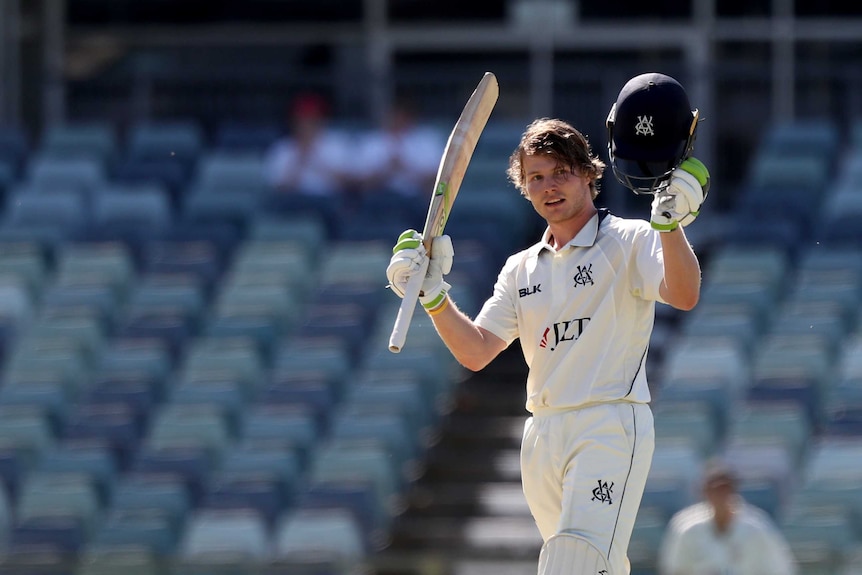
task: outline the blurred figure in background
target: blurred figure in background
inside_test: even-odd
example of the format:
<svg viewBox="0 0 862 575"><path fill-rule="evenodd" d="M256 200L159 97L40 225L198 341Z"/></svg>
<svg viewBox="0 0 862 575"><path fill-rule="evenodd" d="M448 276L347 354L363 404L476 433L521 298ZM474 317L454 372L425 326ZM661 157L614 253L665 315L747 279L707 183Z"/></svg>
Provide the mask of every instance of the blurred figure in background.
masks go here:
<svg viewBox="0 0 862 575"><path fill-rule="evenodd" d="M336 196L345 194L355 182L355 177L351 176L352 164L349 160L352 152L348 136L330 126L330 114L328 105L322 96L312 93L302 93L295 98L289 108L287 133L272 145L266 153L265 176L275 192L293 192L317 196Z"/></svg>
<svg viewBox="0 0 862 575"><path fill-rule="evenodd" d="M715 459L706 464L703 476L702 491L704 500L679 511L671 518L659 553L659 575L796 575L798 566L786 541L767 513L745 501L738 492L736 475L728 463Z"/></svg>
<svg viewBox="0 0 862 575"><path fill-rule="evenodd" d="M402 98L393 104L379 129L370 130L360 138L358 167L362 173L362 189L367 193L386 191L410 197L420 196L425 204L435 179L441 155L446 143L444 136L438 129L421 121L412 102L406 98Z"/></svg>
<svg viewBox="0 0 862 575"><path fill-rule="evenodd" d="M356 152L347 133L332 126L329 106L323 97L314 93L300 93L289 106L287 132L268 149L265 156L264 175L271 188L268 196L264 201L264 208L271 213L293 216L314 215L324 222L330 238L336 238L346 213L354 202L358 182L357 163L352 160Z"/></svg>

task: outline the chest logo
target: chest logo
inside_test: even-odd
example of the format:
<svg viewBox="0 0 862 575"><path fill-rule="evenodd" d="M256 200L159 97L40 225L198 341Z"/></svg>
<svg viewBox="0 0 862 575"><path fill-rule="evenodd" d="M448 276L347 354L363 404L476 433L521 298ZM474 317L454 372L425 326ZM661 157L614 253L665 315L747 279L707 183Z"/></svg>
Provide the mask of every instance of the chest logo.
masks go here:
<svg viewBox="0 0 862 575"><path fill-rule="evenodd" d="M577 272L573 278L575 287L590 285L594 285L594 281L592 277L592 263L585 266L577 265Z"/></svg>
<svg viewBox="0 0 862 575"><path fill-rule="evenodd" d="M518 290L519 298L521 298L537 293L541 293L541 284L537 284L528 288L521 288Z"/></svg>
<svg viewBox="0 0 862 575"><path fill-rule="evenodd" d="M577 318L577 319L554 323L553 325L545 328L539 346L541 348L546 348L553 352L561 342L576 341L589 323L590 318Z"/></svg>

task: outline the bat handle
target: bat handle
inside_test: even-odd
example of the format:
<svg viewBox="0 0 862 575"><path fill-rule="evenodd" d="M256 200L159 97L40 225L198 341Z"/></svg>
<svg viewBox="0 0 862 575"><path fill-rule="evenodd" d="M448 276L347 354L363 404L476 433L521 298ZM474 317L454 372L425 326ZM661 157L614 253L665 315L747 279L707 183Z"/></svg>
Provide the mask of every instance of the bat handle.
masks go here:
<svg viewBox="0 0 862 575"><path fill-rule="evenodd" d="M403 347L421 289L427 270L429 263L429 258L425 258L419 269L410 277L405 288L405 293L403 298L390 336L389 345L389 350L394 353L399 353Z"/></svg>

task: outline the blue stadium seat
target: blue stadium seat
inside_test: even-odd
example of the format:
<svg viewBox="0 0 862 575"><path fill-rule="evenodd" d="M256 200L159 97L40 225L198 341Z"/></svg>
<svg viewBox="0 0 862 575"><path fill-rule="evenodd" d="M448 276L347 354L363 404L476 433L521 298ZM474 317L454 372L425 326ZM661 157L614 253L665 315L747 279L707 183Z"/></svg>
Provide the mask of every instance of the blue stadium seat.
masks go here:
<svg viewBox="0 0 862 575"><path fill-rule="evenodd" d="M221 275L224 269L224 255L217 242L202 239L172 240L152 239L144 244L141 253L141 269L146 275L155 277L162 275L167 277L188 275L199 280L204 288L209 289Z"/></svg>
<svg viewBox="0 0 862 575"><path fill-rule="evenodd" d="M97 544L90 543L80 552L80 560L74 575L113 575L120 573L127 575L159 575L163 570L161 562L157 555L142 545L134 544L125 545Z"/></svg>
<svg viewBox="0 0 862 575"><path fill-rule="evenodd" d="M88 222L89 218L83 198L74 191L58 190L45 192L38 194L21 194L10 199L2 224L4 229L11 231L21 230L27 234L21 238L53 245L71 237L83 229Z"/></svg>
<svg viewBox="0 0 862 575"><path fill-rule="evenodd" d="M181 480L186 488L192 501L196 503L200 501L216 464L215 454L205 446L192 444L169 446L159 448L144 444L136 451L130 463L130 470L138 473L170 475Z"/></svg>
<svg viewBox="0 0 862 575"><path fill-rule="evenodd" d="M265 152L277 139L282 134L276 125L269 123L256 123L231 120L222 120L216 127L213 146L215 150L245 152Z"/></svg>
<svg viewBox="0 0 862 575"><path fill-rule="evenodd" d="M269 558L269 534L263 516L249 509L230 510L214 509L200 509L190 517L181 539L178 551L180 569L184 572L203 573L228 569L252 572L258 571Z"/></svg>
<svg viewBox="0 0 862 575"><path fill-rule="evenodd" d="M46 545L57 551L73 556L83 547L87 538L87 529L80 518L64 513L47 513L42 515L20 518L16 519L10 533L10 544L14 547L23 546Z"/></svg>
<svg viewBox="0 0 862 575"><path fill-rule="evenodd" d="M117 512L127 512L153 510L157 516L165 516L168 520L168 524L178 530L184 523L195 502L184 481L174 474L127 472L118 478L111 502L110 508Z"/></svg>
<svg viewBox="0 0 862 575"><path fill-rule="evenodd" d="M72 529L76 532L85 533L94 527L103 508L103 504L99 498L96 482L84 472L59 473L39 471L35 471L23 479L15 505L15 519L22 522L45 517L60 517L71 518L76 521L72 524L63 523L63 529Z"/></svg>
<svg viewBox="0 0 862 575"><path fill-rule="evenodd" d="M92 542L96 545L106 547L114 547L132 545L141 547L154 554L166 557L175 550L179 530L168 515L155 508L131 509L119 509L113 508L108 510L99 523L92 536Z"/></svg>
<svg viewBox="0 0 862 575"><path fill-rule="evenodd" d="M285 513L276 529L273 537L274 555L277 564L285 568L301 568L305 565L324 563L327 572L340 573L349 566L355 565L366 557L366 551L359 525L349 512L336 509L304 509Z"/></svg>
<svg viewBox="0 0 862 575"><path fill-rule="evenodd" d="M142 423L137 413L129 406L123 403L115 403L105 404L91 403L78 405L71 409L68 418L64 423L61 433L61 437L66 440L98 440L106 441L111 448L115 450L120 461L120 465L124 465L133 452L137 449L142 430Z"/></svg>
<svg viewBox="0 0 862 575"><path fill-rule="evenodd" d="M51 157L80 157L98 160L104 166L108 168L119 152L119 138L113 124L107 121L70 121L60 124L53 124L44 128L38 150L40 154Z"/></svg>
<svg viewBox="0 0 862 575"><path fill-rule="evenodd" d="M104 506L109 500L119 474L119 466L115 455L103 441L61 443L48 450L36 464L35 471L47 474L54 473L79 473L87 476L96 490L101 505Z"/></svg>
<svg viewBox="0 0 862 575"><path fill-rule="evenodd" d="M191 120L140 121L130 127L125 144L125 151L128 157L139 159L152 159L175 158L184 163L191 164L196 161L206 145L205 137L201 126Z"/></svg>
<svg viewBox="0 0 862 575"><path fill-rule="evenodd" d="M249 406L240 431L240 436L247 446L250 439L260 445L264 442L269 445L299 449L303 458L314 448L322 435L315 413L307 407L298 405L276 405L257 404Z"/></svg>
<svg viewBox="0 0 862 575"><path fill-rule="evenodd" d="M115 238L130 245L136 253L140 251L143 245L156 238L173 224L174 216L168 194L160 189L148 189L132 192L117 192L103 191L95 195L91 201L91 228L84 234L90 237Z"/></svg>
<svg viewBox="0 0 862 575"><path fill-rule="evenodd" d="M55 189L72 189L86 196L91 194L108 180L108 174L105 166L100 159L89 157L71 157L67 156L57 157L38 154L30 157L24 182L32 185L35 189L47 191Z"/></svg>
<svg viewBox="0 0 862 575"><path fill-rule="evenodd" d="M240 510L247 509L255 511L265 522L268 528L288 506L291 494L276 475L271 473L258 472L256 473L216 473L208 486L204 497L203 506L208 509Z"/></svg>

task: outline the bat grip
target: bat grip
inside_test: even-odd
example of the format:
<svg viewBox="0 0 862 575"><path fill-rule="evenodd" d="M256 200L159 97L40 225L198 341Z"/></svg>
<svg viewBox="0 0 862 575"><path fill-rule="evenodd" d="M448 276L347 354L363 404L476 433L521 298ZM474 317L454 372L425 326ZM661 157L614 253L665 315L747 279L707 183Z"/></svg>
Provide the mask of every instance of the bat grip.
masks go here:
<svg viewBox="0 0 862 575"><path fill-rule="evenodd" d="M403 298L390 336L389 345L389 350L394 353L399 353L403 347L421 289L429 264L430 258L425 258L419 269L410 277L405 288L405 293Z"/></svg>

